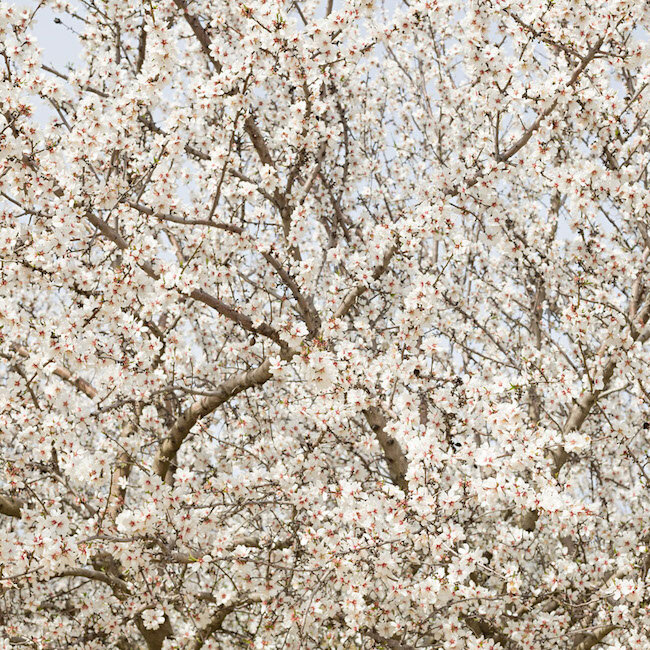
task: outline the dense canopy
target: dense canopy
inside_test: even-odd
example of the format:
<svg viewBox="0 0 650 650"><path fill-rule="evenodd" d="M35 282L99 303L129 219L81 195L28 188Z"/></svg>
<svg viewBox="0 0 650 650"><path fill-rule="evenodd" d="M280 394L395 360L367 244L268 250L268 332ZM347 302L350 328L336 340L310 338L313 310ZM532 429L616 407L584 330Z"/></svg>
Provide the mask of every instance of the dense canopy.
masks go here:
<svg viewBox="0 0 650 650"><path fill-rule="evenodd" d="M650 647L650 387L649 162L650 4L637 0L245 0L44 0L23 6L0 0L0 648L236 649L247 648L586 650L601 645L618 650ZM66 47L75 57L69 67L52 63Z"/></svg>

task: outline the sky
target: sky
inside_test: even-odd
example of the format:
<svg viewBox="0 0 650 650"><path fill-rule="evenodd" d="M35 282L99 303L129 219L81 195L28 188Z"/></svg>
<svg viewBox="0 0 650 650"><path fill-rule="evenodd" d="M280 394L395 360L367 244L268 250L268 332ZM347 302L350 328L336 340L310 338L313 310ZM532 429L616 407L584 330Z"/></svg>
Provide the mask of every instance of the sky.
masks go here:
<svg viewBox="0 0 650 650"><path fill-rule="evenodd" d="M43 62L61 71L65 71L66 66L78 59L81 49L79 40L71 28L62 23L55 23L55 18L60 15L45 7L38 9L34 32L43 50ZM27 7L33 9L35 3L29 3ZM66 24L70 19L66 17Z"/></svg>

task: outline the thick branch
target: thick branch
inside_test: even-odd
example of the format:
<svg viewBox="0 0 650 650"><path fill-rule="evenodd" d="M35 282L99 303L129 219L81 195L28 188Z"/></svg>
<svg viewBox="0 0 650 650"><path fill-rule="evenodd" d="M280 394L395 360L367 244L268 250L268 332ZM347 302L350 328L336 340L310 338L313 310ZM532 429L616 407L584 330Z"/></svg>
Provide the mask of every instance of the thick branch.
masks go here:
<svg viewBox="0 0 650 650"><path fill-rule="evenodd" d="M175 5L183 12L184 17L197 39L203 51L219 74L222 69L221 63L213 57L210 46L211 42L209 36L201 24L197 16L189 13L186 0L174 0ZM249 115L244 122L244 128L250 139L262 163L266 165L274 166L274 163L262 134L257 125L252 115Z"/></svg>
<svg viewBox="0 0 650 650"><path fill-rule="evenodd" d="M164 621L157 629L153 630L146 628L144 625L141 615L138 615L135 619L136 626L145 640L148 650L161 650L165 639L173 637L173 630L169 618L165 613Z"/></svg>
<svg viewBox="0 0 650 650"><path fill-rule="evenodd" d="M109 586L117 598L121 600L131 594L129 585L122 579L114 575L108 570L100 570L81 568L63 570L59 575L61 577L80 577L101 582ZM162 624L155 630L151 630L145 627L142 617L139 613L134 620L139 631L145 640L148 650L161 650L164 640L173 636L173 630L168 616L166 614ZM115 562L111 557L110 562Z"/></svg>
<svg viewBox="0 0 650 650"><path fill-rule="evenodd" d="M124 581L105 572L91 569L79 568L72 569L67 569L59 573L59 576L64 577L81 577L104 583L111 587L114 592L118 592L124 594L129 594L130 590L129 585Z"/></svg>
<svg viewBox="0 0 650 650"><path fill-rule="evenodd" d="M384 646L390 650L415 650L415 646L404 644L394 639L390 639L382 636L377 633L373 630L368 630L363 632L364 636L366 636L370 638L374 641Z"/></svg>
<svg viewBox="0 0 650 650"><path fill-rule="evenodd" d="M374 433L386 460L392 482L399 487L406 493L408 493L408 483L406 479L406 475L408 467L408 461L405 454L397 440L391 436L386 431L387 419L379 407L371 407L363 411L369 426Z"/></svg>
<svg viewBox="0 0 650 650"><path fill-rule="evenodd" d="M199 650L203 647L205 643L214 633L220 629L226 617L235 609L236 605L225 606L219 607L207 625L201 630L199 632L196 638L190 647L193 650Z"/></svg>
<svg viewBox="0 0 650 650"><path fill-rule="evenodd" d="M4 495L0 495L0 514L11 517L17 518L21 518L21 507L22 503L17 499L9 497Z"/></svg>
<svg viewBox="0 0 650 650"><path fill-rule="evenodd" d="M480 620L470 616L462 616L463 619L475 635L487 638L492 639L501 645L505 648L522 647L518 644L515 644L513 640L498 629L498 628L484 620Z"/></svg>
<svg viewBox="0 0 650 650"><path fill-rule="evenodd" d="M68 370L62 367L57 367L53 374L74 386L78 390L91 399L95 398L98 391L88 382L80 377L76 377Z"/></svg>
<svg viewBox="0 0 650 650"><path fill-rule="evenodd" d="M207 33L201 24L197 16L189 13L186 1L184 0L174 0L175 5L183 12L184 19L189 25L201 46L202 50L214 66L218 73L220 73L222 69L221 65L212 55L210 48L210 39Z"/></svg>
<svg viewBox="0 0 650 650"><path fill-rule="evenodd" d="M202 290L198 289L194 289L190 294L190 297L211 307L230 320L238 324L244 329L252 333L259 334L271 340L283 348L287 346L281 339L278 332L271 326L264 322L257 326L254 325L251 318L239 312L221 300Z"/></svg>
<svg viewBox="0 0 650 650"><path fill-rule="evenodd" d="M609 634L618 627L614 625L607 625L592 633L585 639L575 646L574 650L589 650L601 642Z"/></svg>
<svg viewBox="0 0 650 650"><path fill-rule="evenodd" d="M125 451L121 451L117 458L116 465L112 474L110 490L107 507L107 515L110 520L114 520L123 507L127 489L122 486L122 480L128 479L132 468L133 463L129 454Z"/></svg>
<svg viewBox="0 0 650 650"><path fill-rule="evenodd" d="M321 320L311 298L303 295L298 285L292 276L286 271L277 258L269 253L264 253L263 257L276 271L282 280L289 289L297 302L300 312L311 335L315 336L320 329L321 325Z"/></svg>
<svg viewBox="0 0 650 650"><path fill-rule="evenodd" d="M244 128L249 137L260 160L264 164L274 167L274 162L262 134L252 116L249 115L244 123Z"/></svg>
<svg viewBox="0 0 650 650"><path fill-rule="evenodd" d="M265 323L258 326L254 326L251 318L237 311L226 303L202 290L195 289L188 296L213 308L251 333L259 334L268 338L277 344L282 348L286 348L277 331L271 326ZM89 210L84 213L89 222L95 226L105 237L114 243L121 250L128 249L128 243L119 232L98 216ZM159 280L160 276L149 262L138 262L138 267L144 271L151 278ZM33 161L28 160L24 162L33 169L37 169ZM54 191L59 197L64 193L60 187Z"/></svg>
<svg viewBox="0 0 650 650"><path fill-rule="evenodd" d="M157 475L164 479L176 454L198 420L204 418L230 399L248 388L262 385L271 378L270 361L266 360L255 369L236 375L223 382L216 392L198 401L184 411L171 428L168 435L162 443L154 462L154 470Z"/></svg>

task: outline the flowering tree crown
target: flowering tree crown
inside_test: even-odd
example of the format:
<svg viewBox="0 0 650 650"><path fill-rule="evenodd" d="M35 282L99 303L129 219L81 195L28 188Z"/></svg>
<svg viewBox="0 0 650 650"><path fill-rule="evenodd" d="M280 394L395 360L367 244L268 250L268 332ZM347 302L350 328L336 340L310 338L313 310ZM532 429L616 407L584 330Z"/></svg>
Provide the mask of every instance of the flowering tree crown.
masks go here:
<svg viewBox="0 0 650 650"><path fill-rule="evenodd" d="M24 9L0 1L0 286L0 622L4 648L435 648L531 650L650 647L648 422L650 337L648 85L650 81L650 4L636 0L411 0L384 5L369 0L45 0ZM70 68L56 68L35 35L38 21L79 44L79 57Z"/></svg>

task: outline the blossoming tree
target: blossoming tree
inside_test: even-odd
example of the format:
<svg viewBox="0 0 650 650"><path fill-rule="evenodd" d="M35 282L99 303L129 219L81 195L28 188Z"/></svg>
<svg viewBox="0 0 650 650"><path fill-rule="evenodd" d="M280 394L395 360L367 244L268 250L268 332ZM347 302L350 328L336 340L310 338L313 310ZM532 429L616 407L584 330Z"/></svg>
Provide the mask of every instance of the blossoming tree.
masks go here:
<svg viewBox="0 0 650 650"><path fill-rule="evenodd" d="M412 0L382 5L366 0L43 0L23 8L1 1L0 282L0 620L3 648L445 648L531 650L650 647L650 429L649 127L650 7L640 0ZM55 67L33 33L38 19L80 44L80 58L69 68Z"/></svg>

